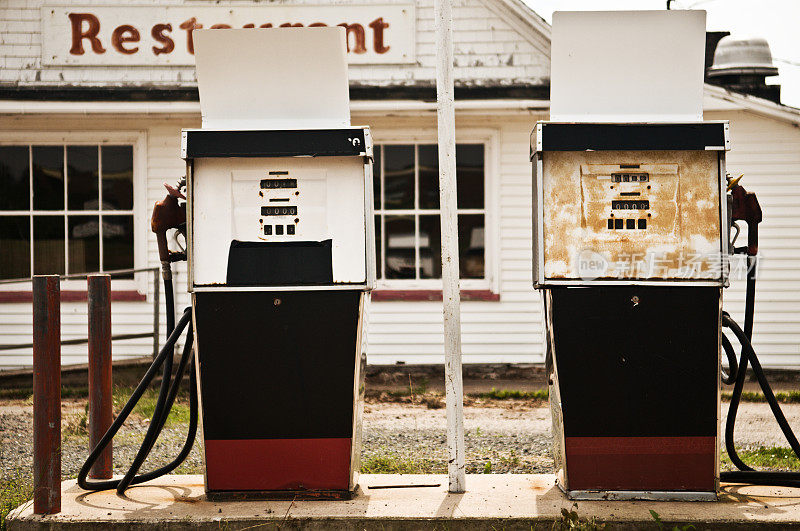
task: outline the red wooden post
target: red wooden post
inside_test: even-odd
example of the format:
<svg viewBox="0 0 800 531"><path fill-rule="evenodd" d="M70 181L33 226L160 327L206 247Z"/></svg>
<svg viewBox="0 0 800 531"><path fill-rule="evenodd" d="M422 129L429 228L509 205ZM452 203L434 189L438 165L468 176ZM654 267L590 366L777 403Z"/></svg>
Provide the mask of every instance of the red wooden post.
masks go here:
<svg viewBox="0 0 800 531"><path fill-rule="evenodd" d="M33 340L34 396L34 514L53 514L61 511L61 436L60 331L60 278L56 275L36 275L33 280Z"/></svg>
<svg viewBox="0 0 800 531"><path fill-rule="evenodd" d="M89 275L88 280L88 309L89 313L88 330L88 343L89 413L89 425L90 449L95 448L112 423L112 369L111 338L110 275ZM100 455L89 473L89 477L95 479L110 479L112 475L112 447L110 443Z"/></svg>

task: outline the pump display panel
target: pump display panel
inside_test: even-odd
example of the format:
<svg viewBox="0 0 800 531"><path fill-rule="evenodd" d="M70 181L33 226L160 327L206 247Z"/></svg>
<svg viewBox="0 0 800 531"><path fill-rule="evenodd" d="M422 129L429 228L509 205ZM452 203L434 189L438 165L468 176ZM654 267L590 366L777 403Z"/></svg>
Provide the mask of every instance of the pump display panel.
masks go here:
<svg viewBox="0 0 800 531"><path fill-rule="evenodd" d="M680 280L718 284L725 282L727 269L723 259L725 224L724 197L724 160L718 149L690 145L683 149L653 149L648 145L638 144L634 138L620 138L618 145L601 150L594 147L591 138L581 150L579 144L562 145L560 149L542 150L542 138L538 140L539 151L534 153L535 214L537 223L534 270L538 284L630 280L653 281ZM546 135L547 124L540 124L535 134Z"/></svg>
<svg viewBox="0 0 800 531"><path fill-rule="evenodd" d="M196 131L187 131L187 153L193 149L198 158L192 159L190 185L190 228L193 244L190 254L190 269L193 288L224 286L347 285L370 285L374 276L372 242L371 193L371 166L363 162L371 156L368 128L343 130L350 133L351 140L340 146L347 134L331 130L326 138L318 130L310 133L318 139L316 150L326 145L321 141L328 137L327 156L299 156L284 145L270 156L255 156L252 149L243 150L240 144L233 144L242 153L236 156L218 157L219 146L215 143L214 151L201 151L192 144L200 139L201 149L206 139ZM267 138L264 132L251 132L257 138ZM239 140L246 138L237 132Z"/></svg>

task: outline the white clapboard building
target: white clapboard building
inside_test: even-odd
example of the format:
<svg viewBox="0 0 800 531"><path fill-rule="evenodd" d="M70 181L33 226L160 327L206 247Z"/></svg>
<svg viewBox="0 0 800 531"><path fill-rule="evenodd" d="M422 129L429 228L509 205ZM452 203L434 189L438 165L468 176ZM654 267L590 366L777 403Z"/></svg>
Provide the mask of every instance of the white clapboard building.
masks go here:
<svg viewBox="0 0 800 531"><path fill-rule="evenodd" d="M148 227L151 208L165 193L162 182L175 182L185 171L179 153L180 129L201 125L193 63L191 28L347 25L353 124L370 125L376 142L375 185L379 281L370 310L368 351L370 364L443 362L435 104L435 42L432 0L240 1L123 0L119 1L5 0L0 3L0 278L30 277L34 273L78 274L90 271L159 267L155 238ZM548 118L550 35L548 24L518 0L456 0L454 8L459 231L464 363L526 363L543 361L541 302L531 282L531 170L528 137L537 120ZM704 118L729 120L733 148L728 157L729 172L744 175L743 186L757 193L765 215L761 230L762 269L758 285L755 343L766 366L800 366L800 111L767 100L707 84ZM113 280L113 334L144 334L153 331L153 273L144 272ZM0 345L31 342L31 284L0 284ZM62 339L87 336L86 281L63 281ZM115 341L113 351L115 360L151 354L152 338ZM31 350L0 350L0 369L31 365ZM744 282L736 280L725 295L728 310L741 316ZM86 362L86 345L63 347L63 364ZM185 263L177 267L178 311L187 305Z"/></svg>

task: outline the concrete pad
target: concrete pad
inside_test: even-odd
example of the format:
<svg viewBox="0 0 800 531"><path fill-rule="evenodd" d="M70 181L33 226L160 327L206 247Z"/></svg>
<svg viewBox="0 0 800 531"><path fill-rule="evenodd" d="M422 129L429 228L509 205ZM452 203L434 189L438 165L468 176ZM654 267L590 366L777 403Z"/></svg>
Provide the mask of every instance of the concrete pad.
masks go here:
<svg viewBox="0 0 800 531"><path fill-rule="evenodd" d="M669 526L693 524L699 529L749 529L755 527L800 528L800 489L730 485L724 486L719 502L591 501L570 502L556 486L553 475L467 475L467 493L450 495L447 491L447 477L443 475L361 475L359 495L348 501L242 501L212 502L205 499L202 475L170 475L128 490L126 497L118 497L114 491L88 493L77 487L73 479L62 484L62 513L50 516L33 516L30 502L13 511L7 521L9 530L60 529L128 529L158 526L172 530L208 527L229 529L260 528L345 529L412 529L442 527L449 529L486 529L492 527L506 529L549 529L562 518L561 509L574 510L583 519L594 517L603 522L613 522L613 529L657 527L649 511L654 509Z"/></svg>

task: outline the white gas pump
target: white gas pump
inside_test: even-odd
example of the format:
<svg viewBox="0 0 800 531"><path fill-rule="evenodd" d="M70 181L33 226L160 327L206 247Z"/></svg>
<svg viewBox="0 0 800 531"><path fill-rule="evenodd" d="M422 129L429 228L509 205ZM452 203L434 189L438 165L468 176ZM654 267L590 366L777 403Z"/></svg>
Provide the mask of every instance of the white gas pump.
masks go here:
<svg viewBox="0 0 800 531"><path fill-rule="evenodd" d="M194 31L203 127L182 132L182 156L187 162L188 257L208 494L216 497L232 493L275 496L349 497L355 489L360 458L360 421L363 383L365 309L374 280L372 192L372 143L368 128L350 126L343 28Z"/></svg>

